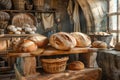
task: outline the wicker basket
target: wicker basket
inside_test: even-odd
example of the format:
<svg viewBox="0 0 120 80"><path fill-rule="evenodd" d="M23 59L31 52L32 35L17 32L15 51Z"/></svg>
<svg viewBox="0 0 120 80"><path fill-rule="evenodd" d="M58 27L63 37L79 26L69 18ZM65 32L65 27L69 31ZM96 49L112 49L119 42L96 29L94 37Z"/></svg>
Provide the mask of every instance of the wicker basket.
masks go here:
<svg viewBox="0 0 120 80"><path fill-rule="evenodd" d="M44 0L33 0L35 10L42 10L44 7Z"/></svg>
<svg viewBox="0 0 120 80"><path fill-rule="evenodd" d="M97 40L102 41L107 43L108 47L110 46L110 42L112 38L112 35L103 35L105 36L101 35L89 35L91 38L92 42Z"/></svg>
<svg viewBox="0 0 120 80"><path fill-rule="evenodd" d="M41 59L42 65L43 68L45 72L52 73L56 73L64 71L66 69L66 65L69 58L67 57L63 57L63 58L49 59Z"/></svg>
<svg viewBox="0 0 120 80"><path fill-rule="evenodd" d="M0 29L6 29L8 25L8 21L0 21Z"/></svg>
<svg viewBox="0 0 120 80"><path fill-rule="evenodd" d="M25 10L25 0L13 0L14 9L19 10Z"/></svg>

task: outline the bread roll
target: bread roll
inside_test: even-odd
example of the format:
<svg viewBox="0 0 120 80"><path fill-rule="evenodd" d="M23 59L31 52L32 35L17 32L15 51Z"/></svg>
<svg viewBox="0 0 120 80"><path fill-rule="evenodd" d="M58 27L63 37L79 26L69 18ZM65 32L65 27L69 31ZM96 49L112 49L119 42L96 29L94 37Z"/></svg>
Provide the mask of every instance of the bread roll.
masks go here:
<svg viewBox="0 0 120 80"><path fill-rule="evenodd" d="M92 47L97 48L107 48L107 43L106 43L102 41L95 41L92 43Z"/></svg>
<svg viewBox="0 0 120 80"><path fill-rule="evenodd" d="M74 32L70 34L76 39L77 45L75 46L82 47L87 47L91 45L91 40L89 36L83 33L78 32Z"/></svg>
<svg viewBox="0 0 120 80"><path fill-rule="evenodd" d="M50 44L57 49L62 50L68 50L75 47L76 46L76 42L75 38L70 35L69 33L63 32L58 32L60 33L56 33L50 36Z"/></svg>
<svg viewBox="0 0 120 80"><path fill-rule="evenodd" d="M19 47L19 51L22 52L29 52L36 51L37 50L37 46L34 42L30 40L25 39L20 43Z"/></svg>
<svg viewBox="0 0 120 80"><path fill-rule="evenodd" d="M7 44L6 40L0 40L0 51L3 51L7 49Z"/></svg>
<svg viewBox="0 0 120 80"><path fill-rule="evenodd" d="M43 47L47 45L49 41L48 38L42 35L35 35L37 36L33 36L29 38L30 40L34 41L37 45L39 47Z"/></svg>
<svg viewBox="0 0 120 80"><path fill-rule="evenodd" d="M84 65L83 62L79 61L74 61L68 65L68 69L71 70L80 70L84 69Z"/></svg>
<svg viewBox="0 0 120 80"><path fill-rule="evenodd" d="M117 44L116 42L115 49L116 50L120 51L120 42L118 42Z"/></svg>

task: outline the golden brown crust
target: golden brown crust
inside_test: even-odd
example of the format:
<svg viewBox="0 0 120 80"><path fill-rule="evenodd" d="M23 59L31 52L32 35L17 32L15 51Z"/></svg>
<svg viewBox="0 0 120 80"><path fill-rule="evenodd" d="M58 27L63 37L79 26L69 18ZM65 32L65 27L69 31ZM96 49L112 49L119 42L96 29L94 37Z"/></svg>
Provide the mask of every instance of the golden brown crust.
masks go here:
<svg viewBox="0 0 120 80"><path fill-rule="evenodd" d="M70 34L76 39L77 45L75 46L82 47L87 47L91 45L91 38L87 35L83 33L79 32L74 32Z"/></svg>
<svg viewBox="0 0 120 80"><path fill-rule="evenodd" d="M39 47L43 47L47 45L49 41L48 38L42 35L35 35L37 36L33 36L29 38L30 40L34 41L37 45Z"/></svg>
<svg viewBox="0 0 120 80"><path fill-rule="evenodd" d="M107 43L106 43L102 41L95 41L92 43L92 47L97 48L107 48Z"/></svg>
<svg viewBox="0 0 120 80"><path fill-rule="evenodd" d="M84 64L80 61L75 61L73 62L68 65L68 69L71 70L80 70L84 69Z"/></svg>
<svg viewBox="0 0 120 80"><path fill-rule="evenodd" d="M117 44L116 42L115 49L116 50L120 51L120 42L118 42Z"/></svg>
<svg viewBox="0 0 120 80"><path fill-rule="evenodd" d="M7 44L6 40L0 40L0 51L3 51L7 49Z"/></svg>
<svg viewBox="0 0 120 80"><path fill-rule="evenodd" d="M75 47L76 45L76 41L74 37L72 37L69 33L63 32L58 32L60 33L56 33L50 36L50 44L57 49L64 50L68 50Z"/></svg>

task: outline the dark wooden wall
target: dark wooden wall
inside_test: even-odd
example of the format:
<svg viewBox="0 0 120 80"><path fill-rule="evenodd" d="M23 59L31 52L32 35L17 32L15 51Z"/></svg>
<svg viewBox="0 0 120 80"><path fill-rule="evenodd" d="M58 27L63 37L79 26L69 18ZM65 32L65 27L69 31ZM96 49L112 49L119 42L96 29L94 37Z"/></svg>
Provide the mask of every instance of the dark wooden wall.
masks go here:
<svg viewBox="0 0 120 80"><path fill-rule="evenodd" d="M91 32L98 31L106 31L107 23L107 15L106 17L107 9L107 4L106 0L101 0L103 1L99 0L95 1L97 0L92 0L90 1L94 1L93 2L88 1L90 9L93 19L92 21L91 19L91 24L93 24L91 27ZM68 14L67 11L68 1L70 0L54 0L55 5L52 7L56 9L56 13L55 14L60 17L61 21L59 24L59 25L54 24L56 25L54 26L58 28L58 31L73 32L73 27L74 25L70 23L70 19ZM88 25L87 24L87 20L85 19L85 15L82 9L83 9L83 6L81 9L81 6L79 6L80 20L81 32L87 33L87 29ZM38 32L48 35L49 32L43 32L45 31L41 28L39 28L40 31ZM52 0L45 0L45 4L47 4L51 7L50 5L51 1ZM60 31L58 27L60 27L61 30ZM93 3L94 2L96 3L93 5L92 5ZM74 2L74 0L73 0L73 4ZM52 34L51 31L50 34ZM99 16L96 16L97 15Z"/></svg>

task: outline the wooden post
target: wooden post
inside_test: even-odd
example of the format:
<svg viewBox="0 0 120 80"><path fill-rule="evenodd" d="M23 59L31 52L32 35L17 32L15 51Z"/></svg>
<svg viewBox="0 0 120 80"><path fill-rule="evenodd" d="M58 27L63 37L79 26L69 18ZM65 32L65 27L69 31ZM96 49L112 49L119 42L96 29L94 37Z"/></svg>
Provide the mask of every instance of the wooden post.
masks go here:
<svg viewBox="0 0 120 80"><path fill-rule="evenodd" d="M27 76L33 75L36 74L36 58L34 57L20 57L22 58L17 58L17 63L16 64L18 68L18 69L22 75Z"/></svg>

